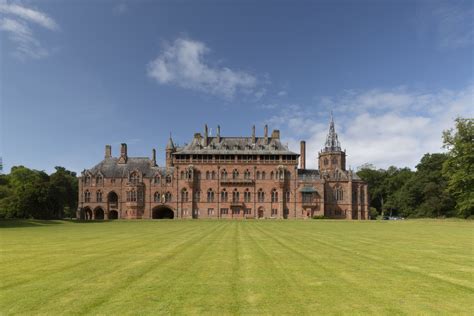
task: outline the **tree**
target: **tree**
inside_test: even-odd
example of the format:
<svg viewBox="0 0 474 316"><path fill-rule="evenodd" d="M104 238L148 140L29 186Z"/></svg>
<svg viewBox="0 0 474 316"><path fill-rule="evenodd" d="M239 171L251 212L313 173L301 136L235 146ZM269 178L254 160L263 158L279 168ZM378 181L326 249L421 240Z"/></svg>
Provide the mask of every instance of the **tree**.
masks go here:
<svg viewBox="0 0 474 316"><path fill-rule="evenodd" d="M443 164L442 172L448 180L447 191L454 196L456 204L456 210L459 216L466 218L473 215L474 209L474 123L474 119L457 118L455 121L455 129L450 129L443 132L443 139L444 147L449 150L448 157Z"/></svg>

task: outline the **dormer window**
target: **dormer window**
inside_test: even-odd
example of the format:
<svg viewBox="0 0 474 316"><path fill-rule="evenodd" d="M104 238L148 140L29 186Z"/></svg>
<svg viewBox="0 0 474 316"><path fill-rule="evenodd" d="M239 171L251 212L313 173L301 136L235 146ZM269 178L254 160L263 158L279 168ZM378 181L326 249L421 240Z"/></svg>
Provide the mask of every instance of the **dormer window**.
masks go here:
<svg viewBox="0 0 474 316"><path fill-rule="evenodd" d="M130 176L130 183L133 184L138 184L140 180L140 176L139 176L138 172L132 172Z"/></svg>
<svg viewBox="0 0 474 316"><path fill-rule="evenodd" d="M99 174L96 178L96 186L102 186L103 184L103 177L100 175Z"/></svg>

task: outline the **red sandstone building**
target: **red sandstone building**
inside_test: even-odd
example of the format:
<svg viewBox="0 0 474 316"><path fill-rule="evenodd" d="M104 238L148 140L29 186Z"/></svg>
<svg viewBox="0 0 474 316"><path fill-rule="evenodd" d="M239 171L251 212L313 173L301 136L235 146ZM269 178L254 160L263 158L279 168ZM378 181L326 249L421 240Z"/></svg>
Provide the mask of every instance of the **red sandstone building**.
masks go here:
<svg viewBox="0 0 474 316"><path fill-rule="evenodd" d="M79 178L79 200L78 219L117 219L205 218L224 219L259 218L295 219L323 216L337 219L368 219L368 200L367 185L350 170L346 170L346 152L342 151L332 118L324 148L318 154L319 169L306 169L305 141L301 142L301 154L291 152L280 140L280 133L275 129L269 137L266 125L263 137L256 137L254 126L251 137L222 137L218 126L216 137L209 136L206 125L204 135L196 133L190 143L182 147L176 147L170 136L166 149L166 166L158 166L156 162L156 150L152 150L152 157L128 157L127 144L121 144L120 157L112 157L110 144L105 147L105 159L91 169L84 170Z"/></svg>

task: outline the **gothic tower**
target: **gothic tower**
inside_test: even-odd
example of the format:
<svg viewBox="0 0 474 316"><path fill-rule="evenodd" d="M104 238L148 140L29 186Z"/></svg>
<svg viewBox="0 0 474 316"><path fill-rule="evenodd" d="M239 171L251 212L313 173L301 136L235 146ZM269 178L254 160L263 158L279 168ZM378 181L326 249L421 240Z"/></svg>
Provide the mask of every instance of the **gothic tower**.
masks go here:
<svg viewBox="0 0 474 316"><path fill-rule="evenodd" d="M338 136L335 130L335 126L333 117L331 112L331 119L329 127L329 131L326 140L325 146L319 153L319 171L334 171L336 168L342 170L346 170L346 155L345 151L342 151L339 140L338 141Z"/></svg>
<svg viewBox="0 0 474 316"><path fill-rule="evenodd" d="M172 157L172 152L173 154L176 150L176 148L174 144L172 138L170 133L169 141L166 147L166 167L170 167L173 166Z"/></svg>

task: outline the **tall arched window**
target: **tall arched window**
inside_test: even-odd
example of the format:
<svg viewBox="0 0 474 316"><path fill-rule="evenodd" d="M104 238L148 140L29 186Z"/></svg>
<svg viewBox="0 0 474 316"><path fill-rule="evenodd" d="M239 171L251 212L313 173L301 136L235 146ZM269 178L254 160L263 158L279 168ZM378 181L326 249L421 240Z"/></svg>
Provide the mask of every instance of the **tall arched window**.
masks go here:
<svg viewBox="0 0 474 316"><path fill-rule="evenodd" d="M171 202L172 200L172 196L170 192L166 192L165 195L165 202Z"/></svg>
<svg viewBox="0 0 474 316"><path fill-rule="evenodd" d="M221 178L222 180L226 180L227 178L227 172L224 168L221 172Z"/></svg>
<svg viewBox="0 0 474 316"><path fill-rule="evenodd" d="M102 186L103 184L103 179L102 175L98 175L96 178L96 186Z"/></svg>
<svg viewBox="0 0 474 316"><path fill-rule="evenodd" d="M86 176L85 179L85 186L90 186L91 182L91 177L90 176Z"/></svg>
<svg viewBox="0 0 474 316"><path fill-rule="evenodd" d="M161 178L160 175L157 174L157 176L156 174L153 180L154 184L159 184L161 182Z"/></svg>
<svg viewBox="0 0 474 316"><path fill-rule="evenodd" d="M258 202L264 202L265 198L265 194L263 190L264 189L259 189L257 194L258 200Z"/></svg>
<svg viewBox="0 0 474 316"><path fill-rule="evenodd" d="M265 171L262 171L262 175L261 178L263 181L266 177L266 175Z"/></svg>
<svg viewBox="0 0 474 316"><path fill-rule="evenodd" d="M89 191L87 189L84 193L84 202L90 202L90 197L91 195Z"/></svg>
<svg viewBox="0 0 474 316"><path fill-rule="evenodd" d="M211 189L210 188L207 192L207 202L211 203L214 202L214 191Z"/></svg>
<svg viewBox="0 0 474 316"><path fill-rule="evenodd" d="M285 195L287 196L285 196L287 204L289 201L290 203L290 191L286 191Z"/></svg>
<svg viewBox="0 0 474 316"><path fill-rule="evenodd" d="M223 202L227 202L228 200L228 194L226 190L224 188L221 193L221 201Z"/></svg>
<svg viewBox="0 0 474 316"><path fill-rule="evenodd" d="M275 189L273 189L271 193L271 201L274 203L278 202L278 191Z"/></svg>
<svg viewBox="0 0 474 316"><path fill-rule="evenodd" d="M96 201L100 203L101 201L102 203L102 190L101 192L100 190L96 192Z"/></svg>
<svg viewBox="0 0 474 316"><path fill-rule="evenodd" d="M166 178L166 183L169 184L172 182L172 178L171 175L167 175Z"/></svg>
<svg viewBox="0 0 474 316"><path fill-rule="evenodd" d="M274 173L272 170L270 173L270 179L273 180L274 178Z"/></svg>
<svg viewBox="0 0 474 316"><path fill-rule="evenodd" d="M206 180L210 180L210 173L208 170L206 173Z"/></svg>
<svg viewBox="0 0 474 316"><path fill-rule="evenodd" d="M256 176L256 177L259 181L261 179L261 175L260 171L257 171Z"/></svg>
<svg viewBox="0 0 474 316"><path fill-rule="evenodd" d="M185 175L184 171L181 171L180 175L180 179L184 180L185 179Z"/></svg>
<svg viewBox="0 0 474 316"><path fill-rule="evenodd" d="M238 179L239 177L239 173L237 169L234 169L232 174L232 178L234 179Z"/></svg>
<svg viewBox="0 0 474 316"><path fill-rule="evenodd" d="M181 195L181 201L184 202L188 202L188 191L184 188L183 190L182 188Z"/></svg>
<svg viewBox="0 0 474 316"><path fill-rule="evenodd" d="M138 172L132 172L130 176L130 182L133 184L138 184L139 182L140 177L139 176Z"/></svg>
<svg viewBox="0 0 474 316"><path fill-rule="evenodd" d="M154 202L159 202L161 201L161 197L159 192L155 192L154 195Z"/></svg>
<svg viewBox="0 0 474 316"><path fill-rule="evenodd" d="M214 171L212 171L211 176L212 180L215 180L216 178L216 172Z"/></svg>
<svg viewBox="0 0 474 316"><path fill-rule="evenodd" d="M200 202L201 195L201 191L200 190L196 190L194 193L194 199L196 202Z"/></svg>
<svg viewBox="0 0 474 316"><path fill-rule="evenodd" d="M233 203L238 203L240 198L239 193L237 189L234 189L233 193L232 198Z"/></svg>
<svg viewBox="0 0 474 316"><path fill-rule="evenodd" d="M244 193L244 202L248 203L251 202L251 191L250 193L249 189L246 189Z"/></svg>
<svg viewBox="0 0 474 316"><path fill-rule="evenodd" d="M247 168L244 173L244 179L248 180L249 178L250 180L250 172Z"/></svg>
<svg viewBox="0 0 474 316"><path fill-rule="evenodd" d="M343 200L343 192L342 188L338 187L337 189L336 187L335 194L335 198L338 202L339 201Z"/></svg>

